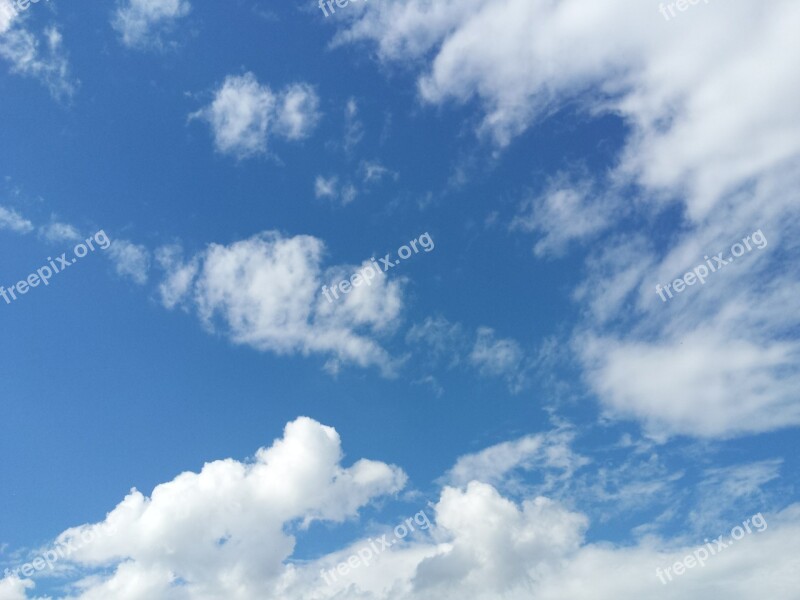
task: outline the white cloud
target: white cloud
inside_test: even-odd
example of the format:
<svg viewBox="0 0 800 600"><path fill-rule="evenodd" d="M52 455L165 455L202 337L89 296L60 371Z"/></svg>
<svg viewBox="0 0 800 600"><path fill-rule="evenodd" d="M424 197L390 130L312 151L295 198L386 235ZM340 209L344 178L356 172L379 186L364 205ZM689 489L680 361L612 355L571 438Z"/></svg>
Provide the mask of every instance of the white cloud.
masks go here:
<svg viewBox="0 0 800 600"><path fill-rule="evenodd" d="M654 342L588 338L580 340L590 383L612 413L640 419L651 436L658 439L682 433L705 437L728 437L744 433L755 433L800 424L800 406L795 400L800 378L793 367L797 364L799 347L796 343L782 342L759 343L734 334L722 336L718 330L709 327Z"/></svg>
<svg viewBox="0 0 800 600"><path fill-rule="evenodd" d="M209 600L213 598L315 599L356 598L363 600L493 600L501 596L509 600L574 598L578 600L699 600L712 595L743 600L766 595L777 600L793 600L796 595L795 573L800 529L800 505L762 514L768 527L754 527L751 533L665 586L656 575L704 544L701 540L646 538L620 546L601 539L589 543L584 537L590 523L586 515L544 496L530 496L514 502L488 484L472 480L462 488L444 487L431 511L430 528L418 530L379 553L368 566L363 564L328 584L321 575L381 534L358 520L359 510L376 499L401 491L407 480L401 468L364 458L347 467L342 464L342 447L337 431L308 418L299 418L286 426L283 437L247 461L219 460L206 464L199 473L187 472L155 487L149 497L134 489L100 523L68 529L57 538L65 543L102 526L116 532L80 546L67 560L91 574L70 586L72 600L124 599L129 600ZM296 543L313 521L339 523L347 519L362 532L355 539L322 556L300 559L295 556ZM6 577L0 583L3 600L24 600L23 588L33 584ZM507 466L539 452L513 443ZM718 531L704 533L708 537L723 536L747 514ZM478 460L478 472L492 466Z"/></svg>
<svg viewBox="0 0 800 600"><path fill-rule="evenodd" d="M49 241L53 242L72 241L77 241L81 239L81 234L75 227L66 223L54 222L40 228L40 232L43 237Z"/></svg>
<svg viewBox="0 0 800 600"><path fill-rule="evenodd" d="M358 104L354 98L350 98L345 107L345 124L344 147L346 152L350 153L361 141L364 135L364 125L358 117Z"/></svg>
<svg viewBox="0 0 800 600"><path fill-rule="evenodd" d="M763 515L766 526L754 526L749 534L666 585L655 575L704 545L701 537L727 536L730 528L748 518L744 514L720 530L705 530L699 539L646 537L620 546L603 540L585 541L589 518L557 501L536 494L513 502L487 483L472 481L460 488L443 487L428 521L401 541L392 539L392 529L358 522L359 510L376 499L401 491L407 480L401 468L364 458L347 467L342 464L342 445L335 430L303 416L287 424L282 437L247 461L219 460L206 464L199 473L187 472L155 487L149 497L134 489L99 523L70 528L56 538L64 543L102 527L116 532L79 546L66 560L91 574L76 582L67 598L77 600L125 599L130 600L208 600L212 598L358 599L369 600L543 599L612 600L700 600L711 595L742 600L764 597L792 600L796 597L795 574L800 535L800 504ZM528 437L461 459L452 473L498 476L491 463L492 455L509 468L519 464L569 465L572 459L558 440L536 444ZM340 523L347 519L361 530L356 539L320 557L295 557L296 541L313 521ZM327 583L321 575L385 533L392 545L361 565ZM0 581L3 600L23 600L32 583L9 578ZM757 465L737 479L747 490L770 475Z"/></svg>
<svg viewBox="0 0 800 600"><path fill-rule="evenodd" d="M698 498L689 512L689 521L697 532L708 531L709 527L724 528L731 515L741 511L740 507L746 504L760 506L766 506L772 503L763 488L767 484L780 478L780 472L783 461L779 459L770 459L722 467L707 468L704 472L704 478L698 486Z"/></svg>
<svg viewBox="0 0 800 600"><path fill-rule="evenodd" d="M477 366L482 374L505 377L512 392L519 392L525 386L525 377L524 352L517 342L511 339L496 339L492 328L480 327L477 332L477 338L474 346L469 356L469 360L473 365Z"/></svg>
<svg viewBox="0 0 800 600"><path fill-rule="evenodd" d="M434 317L427 317L422 323L416 324L410 328L406 336L406 342L420 346L424 345L430 356L431 362L438 363L443 360L447 362L449 367L454 367L460 364L463 359L461 355L466 351L468 345L463 326L458 323L452 323L441 315Z"/></svg>
<svg viewBox="0 0 800 600"><path fill-rule="evenodd" d="M6 32L12 25L17 16L17 11L14 6L14 2L11 0L0 0L0 35Z"/></svg>
<svg viewBox="0 0 800 600"><path fill-rule="evenodd" d="M315 196L318 198L335 198L337 195L337 190L338 178L334 176L327 178L320 175L315 178Z"/></svg>
<svg viewBox="0 0 800 600"><path fill-rule="evenodd" d="M596 197L591 182L585 181L573 184L561 176L552 180L546 191L539 197L523 202L521 213L512 220L511 228L542 234L542 238L538 240L534 247L536 256L563 255L569 242L586 240L610 226L617 208L611 197Z"/></svg>
<svg viewBox="0 0 800 600"><path fill-rule="evenodd" d="M460 457L445 477L445 481L454 486L463 486L472 481L479 481L497 486L509 477L510 473L517 469L530 470L558 469L562 471L568 476L576 469L586 464L587 460L573 453L570 446L575 434L567 429L558 429L545 434L530 434L516 440L500 443L478 452Z"/></svg>
<svg viewBox="0 0 800 600"><path fill-rule="evenodd" d="M799 324L790 298L800 289L795 240L800 232L796 208L800 150L800 72L788 57L799 52L800 5L790 0L777 0L767 11L757 0L703 6L668 23L655 5L618 0L590 5L580 0L474 0L431 2L404 0L375 4L344 17L336 42L375 41L381 61L414 61L424 67L417 84L422 101L432 104L479 102L483 118L478 130L501 147L563 107L586 116L617 116L624 130L623 146L603 183L587 185L581 173L564 178L568 184L551 187L515 223L542 235L535 249L539 255L562 252L570 242L600 237L608 226L625 220L625 232L601 241L602 251L589 253L586 279L573 296L587 305L573 347L583 364L588 382L608 414L637 419L657 439L680 434L707 437L742 435L798 424L799 409L792 397L800 379L797 367L800 346L785 335ZM752 255L662 306L653 292L656 284L668 282L759 227L777 250L769 259ZM674 214L681 215L680 227L675 227ZM665 217L671 204L679 210Z"/></svg>
<svg viewBox="0 0 800 600"><path fill-rule="evenodd" d="M266 153L268 137L272 134L294 140L305 138L310 134L319 119L318 107L319 101L313 88L305 84L293 84L276 96L268 86L260 84L252 73L248 72L241 76L229 75L215 94L212 104L192 114L190 118L202 118L210 123L214 137L215 145L219 152L243 158Z"/></svg>
<svg viewBox="0 0 800 600"><path fill-rule="evenodd" d="M115 263L116 272L121 276L130 278L136 283L143 286L147 281L150 262L150 254L145 246L135 244L126 240L118 239L113 241L107 252L112 261Z"/></svg>
<svg viewBox="0 0 800 600"><path fill-rule="evenodd" d="M123 0L115 11L112 23L113 27L121 36L122 43L129 47L139 48L149 46L158 46L162 45L161 34L167 31L174 26L175 21L187 15L191 9L190 3L186 0Z"/></svg>
<svg viewBox="0 0 800 600"><path fill-rule="evenodd" d="M386 61L432 56L429 70L419 80L420 95L426 101L438 104L450 99L464 103L478 97L485 111L482 128L502 145L564 102L577 99L590 110L618 112L633 128L622 167L650 189L688 190L692 216L706 215L722 193L791 159L800 152L800 111L794 101L800 88L800 76L788 56L799 46L794 32L800 23L800 7L790 0L779 0L766 12L758 1L739 2L735 7L707 6L676 23L666 23L654 5L617 0L587 8L581 0L554 3L544 0L482 0L430 2L408 0L369 5L364 12L345 16L349 25L337 38L340 43L366 39L377 41L380 56Z"/></svg>
<svg viewBox="0 0 800 600"><path fill-rule="evenodd" d="M25 589L31 589L35 587L35 583L30 580L23 580L13 577L7 577L0 580L0 600L26 600L27 598Z"/></svg>
<svg viewBox="0 0 800 600"><path fill-rule="evenodd" d="M155 253L156 261L167 274L165 279L159 286L159 291L162 303L166 308L171 309L178 305L186 297L197 274L200 263L196 257L187 263L183 262L181 247L175 245L158 248Z"/></svg>
<svg viewBox="0 0 800 600"><path fill-rule="evenodd" d="M589 8L580 0L555 3L544 0L481 0L430 2L406 1L368 4L365 11L345 16L347 27L336 36L339 43L374 39L383 60L396 61L432 56L428 71L419 78L420 95L426 102L441 103L449 99L464 103L478 97L485 113L482 128L503 144L568 101L576 100L590 112L619 114L632 129L616 174L633 179L649 190L685 200L692 220L707 216L723 195L733 191L751 179L788 166L800 152L800 109L795 101L800 91L800 74L789 57L799 46L794 32L800 24L800 6L791 0L779 0L766 12L757 0L744 1L729 9L726 5L705 6L679 22L667 23L652 4L616 0Z"/></svg>
<svg viewBox="0 0 800 600"><path fill-rule="evenodd" d="M350 183L339 186L339 177L333 176L326 178L320 175L315 178L315 196L318 198L327 198L333 200L338 199L343 207L354 201L358 194L357 188Z"/></svg>
<svg viewBox="0 0 800 600"><path fill-rule="evenodd" d="M253 461L219 460L205 464L200 473L186 472L156 487L149 497L134 489L107 515L105 523L115 534L96 538L91 544L80 544L80 533L91 526L69 530L59 537L63 542L77 541L69 560L85 565L114 564L109 576L83 582L87 588L78 596L83 600L99 598L226 598L279 597L281 587L292 580L293 566L284 564L292 555L295 545L293 530L301 531L314 521L341 522L354 516L373 499L397 492L405 485L406 476L400 468L364 458L347 467L343 466L341 443L336 431L308 418L299 418L287 424L282 438L275 441L271 447L258 449Z"/></svg>
<svg viewBox="0 0 800 600"><path fill-rule="evenodd" d="M275 128L276 133L292 140L298 140L308 137L315 127L320 118L319 109L319 99L314 89L309 84L295 84L290 86L282 93L279 103L277 121Z"/></svg>
<svg viewBox="0 0 800 600"><path fill-rule="evenodd" d="M512 393L517 393L526 387L528 380L528 371L535 362L527 356L518 342L509 338L497 338L493 329L486 327L477 327L473 343L465 327L459 323L452 323L442 316L427 318L420 323L413 325L406 334L406 343L416 346L415 353L422 355L427 370L437 365L448 369L457 368L468 369L472 375L476 371L468 367L476 367L479 374L486 377L498 377L503 378Z"/></svg>
<svg viewBox="0 0 800 600"><path fill-rule="evenodd" d="M68 61L62 47L62 36L56 27L47 27L43 32L44 48L40 39L22 26L12 27L14 19L3 21L3 9L0 7L0 57L9 62L11 73L35 78L47 87L53 97L58 100L67 100L73 96L76 91L79 82L71 77Z"/></svg>
<svg viewBox="0 0 800 600"><path fill-rule="evenodd" d="M275 109L275 98L269 87L260 85L251 72L241 76L228 76L220 89L216 92L214 100L210 106L193 115L202 117L209 121L213 131L217 151L244 157L266 151L268 125Z"/></svg>
<svg viewBox="0 0 800 600"><path fill-rule="evenodd" d="M341 199L342 205L346 205L354 201L358 194L358 190L352 184L348 184L343 187L341 193Z"/></svg>
<svg viewBox="0 0 800 600"><path fill-rule="evenodd" d="M396 181L399 177L399 174L386 167L376 160L371 161L362 161L360 165L360 169L364 184L379 183L386 178L390 178Z"/></svg>
<svg viewBox="0 0 800 600"><path fill-rule="evenodd" d="M183 302L195 309L205 325L211 328L220 327L235 343L281 354L301 352L321 354L329 358L329 368L335 370L340 363L353 363L360 366L377 366L386 374L392 374L396 363L371 336L394 329L403 306L401 280L391 280L380 272L369 284L352 288L350 292L329 303L322 293L323 284L332 286L359 270L358 266L342 265L322 272L323 241L310 236L283 237L276 232L266 232L226 246L213 244L184 265L173 256L160 262L167 267L167 277L161 288L163 302L168 308Z"/></svg>
<svg viewBox="0 0 800 600"><path fill-rule="evenodd" d="M0 205L0 229L8 229L15 232L24 234L30 232L34 229L33 224L14 209L6 208Z"/></svg>

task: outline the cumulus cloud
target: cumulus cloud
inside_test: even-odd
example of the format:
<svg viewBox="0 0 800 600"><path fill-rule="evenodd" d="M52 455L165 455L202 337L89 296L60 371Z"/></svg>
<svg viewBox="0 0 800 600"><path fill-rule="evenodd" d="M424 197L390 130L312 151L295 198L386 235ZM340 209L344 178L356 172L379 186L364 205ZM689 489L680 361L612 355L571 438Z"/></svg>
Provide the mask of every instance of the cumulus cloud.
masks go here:
<svg viewBox="0 0 800 600"><path fill-rule="evenodd" d="M27 600L26 589L31 589L35 587L35 583L30 580L23 580L16 577L7 577L0 580L0 599L5 600Z"/></svg>
<svg viewBox="0 0 800 600"><path fill-rule="evenodd" d="M759 528L665 586L655 572L673 565L704 543L648 536L626 546L585 539L591 521L585 514L556 500L536 494L512 501L487 482L471 481L460 487L442 487L426 525L404 539L392 539L390 527L369 528L359 520L362 507L403 489L408 478L398 466L361 458L349 466L342 465L342 443L336 431L304 416L287 424L282 437L247 461L228 459L208 463L198 472L186 472L155 487L149 496L134 489L98 523L69 528L57 538L62 542L76 541L101 529L112 532L78 547L66 560L87 575L67 585L67 599L202 600L213 598L317 599L354 598L365 600L488 600L502 597L510 600L575 598L588 600L681 599L699 600L711 594L746 600L764 593L778 600L792 600L796 593L794 575L800 530L800 504L762 515L767 526ZM355 538L324 554L302 559L295 556L297 542L313 522L341 523L347 519L360 530ZM372 557L372 561L326 579L321 575L380 537L384 530L393 543ZM8 577L0 580L0 597L8 600L25 600L34 590L34 581ZM516 440L508 464L517 464L519 453L533 458L530 441ZM717 533L724 536L735 521ZM477 462L492 469L484 459Z"/></svg>
<svg viewBox="0 0 800 600"><path fill-rule="evenodd" d="M118 6L112 20L113 27L120 34L122 43L129 47L139 48L149 46L159 46L163 44L161 36L172 28L177 20L187 15L191 9L190 3L186 0L123 0Z"/></svg>
<svg viewBox="0 0 800 600"><path fill-rule="evenodd" d="M158 485L148 497L134 488L107 516L104 523L114 535L97 536L91 544L78 544L68 559L84 566L114 565L108 576L84 581L77 596L85 600L97 598L211 598L279 597L283 586L293 579L293 567L285 564L295 549L295 537L290 531L302 531L315 521L341 522L358 514L358 510L376 498L396 493L405 485L406 475L396 466L363 458L348 467L343 466L341 443L337 431L308 418L300 418L287 424L282 437L267 448L258 449L252 461L219 460L205 464L200 473L184 472L168 482ZM79 541L82 530L101 527L97 524L69 530L59 537L64 542ZM7 578L0 585L18 591L22 585Z"/></svg>
<svg viewBox="0 0 800 600"><path fill-rule="evenodd" d="M329 357L328 368L335 370L343 363L379 367L386 375L393 372L396 363L372 337L395 328L403 306L402 283L380 273L367 285L352 288L350 292L329 303L322 293L323 285L332 285L369 265L369 260L360 266L342 265L323 270L324 243L319 239L304 235L285 237L275 231L263 233L228 245L213 244L186 262L180 260L174 250L159 252L159 260L166 269L166 277L160 288L163 302L168 308L181 304L193 308L206 327L221 330L236 343L281 354L298 353L314 353Z"/></svg>
<svg viewBox="0 0 800 600"><path fill-rule="evenodd" d="M216 149L221 153L243 158L266 153L269 135L273 135L292 140L307 138L316 125L320 116L318 111L319 101L314 89L306 84L295 84L276 94L266 85L259 83L253 73L248 72L241 76L231 75L226 78L220 88L216 90L214 99L210 105L192 114L189 118L201 118L208 121L212 129Z"/></svg>

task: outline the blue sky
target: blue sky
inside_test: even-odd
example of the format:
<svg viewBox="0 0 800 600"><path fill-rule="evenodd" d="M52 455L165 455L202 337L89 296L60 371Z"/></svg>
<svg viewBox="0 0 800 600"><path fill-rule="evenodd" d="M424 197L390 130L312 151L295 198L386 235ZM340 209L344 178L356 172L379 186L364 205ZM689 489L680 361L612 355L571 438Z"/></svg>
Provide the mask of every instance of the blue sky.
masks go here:
<svg viewBox="0 0 800 600"><path fill-rule="evenodd" d="M798 343L796 256L800 77L791 62L800 10L787 0L766 9L754 1L678 6L618 0L602 6L577 0L353 1L326 18L317 5L238 1L204 6L195 0L126 0L101 6L45 0L22 9L0 0L0 286L17 298L0 302L3 424L0 440L0 600L39 598L205 599L210 598L523 598L701 598L710 590L736 598L793 598L800 511L797 501ZM654 574L759 513L770 526L665 584ZM423 509L432 524L329 584L319 575ZM663 302L655 291L747 239L748 249L731 264ZM329 303L321 292L413 241L419 251ZM20 290L22 280L90 238L97 247L43 284ZM20 568L102 526L114 528L44 568Z"/></svg>

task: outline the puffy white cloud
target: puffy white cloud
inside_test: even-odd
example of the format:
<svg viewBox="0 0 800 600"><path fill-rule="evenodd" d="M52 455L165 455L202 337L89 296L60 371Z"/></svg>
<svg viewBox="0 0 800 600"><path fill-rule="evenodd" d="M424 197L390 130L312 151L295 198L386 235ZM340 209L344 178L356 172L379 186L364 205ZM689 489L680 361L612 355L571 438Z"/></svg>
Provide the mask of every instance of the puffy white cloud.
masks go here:
<svg viewBox="0 0 800 600"><path fill-rule="evenodd" d="M158 46L162 44L161 35L172 27L177 20L187 15L191 9L190 3L186 0L123 0L115 11L112 23L115 30L120 34L122 43L127 46L132 47Z"/></svg>
<svg viewBox="0 0 800 600"><path fill-rule="evenodd" d="M199 473L185 472L169 482L157 485L149 497L134 489L107 516L102 525L114 533L97 537L91 544L76 544L68 560L86 566L114 565L109 576L83 581L84 590L75 596L85 600L100 598L222 598L280 597L281 579L291 579L292 565L283 564L291 557L296 542L291 530L301 531L313 521L341 522L356 515L359 509L378 497L397 492L405 485L406 477L401 468L364 458L347 467L341 466L342 454L340 439L336 431L308 418L299 418L286 426L283 436L270 447L257 450L253 461L219 460L206 464ZM68 530L58 538L65 543L78 540L82 532L102 527L98 524ZM19 584L5 579L1 586L20 588Z"/></svg>
<svg viewBox="0 0 800 600"><path fill-rule="evenodd" d="M365 526L356 539L321 557L295 558L296 541L313 521L339 522L358 519L360 509L374 500L401 491L407 478L399 467L362 458L348 467L342 465L342 444L336 431L304 416L288 424L282 437L247 461L228 459L207 463L198 473L187 472L155 487L149 497L134 489L101 522L68 529L57 538L62 543L74 542L91 532L93 542L78 545L66 560L87 574L67 588L71 600L122 598L127 600L296 599L358 598L364 600L488 600L502 597L514 600L537 598L699 600L710 594L746 600L764 593L778 600L792 600L796 594L795 574L800 528L800 504L763 515L765 520L737 542L664 585L656 575L705 544L699 539L645 537L623 545L584 539L590 519L559 501L535 494L515 502L487 483L472 481L461 487L443 487L428 519L427 508L414 516L415 532L398 533L398 528ZM33 583L8 577L0 581L0 599L24 600ZM333 577L322 575L369 546L379 549L369 560ZM731 490L752 488L750 482L765 478L750 469ZM532 456L525 443L512 450ZM737 520L715 533L724 537ZM385 533L388 547L374 544ZM96 535L102 529L111 535Z"/></svg>
<svg viewBox="0 0 800 600"><path fill-rule="evenodd" d="M121 276L129 278L139 285L144 285L147 281L150 264L150 253L145 246L136 244L123 239L117 239L112 241L111 245L106 252L115 265L116 272Z"/></svg>
<svg viewBox="0 0 800 600"><path fill-rule="evenodd" d="M27 600L26 590L35 587L33 580L21 579L11 576L0 579L0 600Z"/></svg>
<svg viewBox="0 0 800 600"><path fill-rule="evenodd" d="M13 209L0 206L0 229L7 229L15 232L24 234L33 231L34 228L32 222L22 216L20 213Z"/></svg>
<svg viewBox="0 0 800 600"><path fill-rule="evenodd" d="M323 241L310 236L283 237L276 232L266 232L248 239L235 242L227 246L215 244L185 263L172 256L159 255L161 262L167 269L167 277L161 288L162 300L168 308L183 302L195 309L203 322L210 328L219 327L236 343L278 353L316 353L329 357L329 368L335 370L340 363L352 363L362 366L377 366L386 374L391 374L396 366L394 360L371 336L392 330L396 325L403 305L401 281L388 279L381 271L371 281L328 301L322 291L323 285L335 286L339 281L367 267L369 260L360 266L342 265L323 272L321 265L324 249Z"/></svg>
<svg viewBox="0 0 800 600"><path fill-rule="evenodd" d="M266 85L260 84L253 73L248 72L241 76L233 75L227 76L222 85L215 93L215 97L211 105L192 114L190 118L201 118L208 121L211 126L217 151L243 158L267 152L268 137L272 134L294 140L308 137L319 120L318 106L319 100L313 88L306 84L293 84L277 95Z"/></svg>
<svg viewBox="0 0 800 600"><path fill-rule="evenodd" d="M214 100L210 106L192 115L202 117L209 121L213 131L216 147L220 152L233 154L243 157L266 151L267 133L269 121L274 116L275 98L269 87L260 85L252 73L247 73L241 76L228 76L221 87L216 92Z"/></svg>

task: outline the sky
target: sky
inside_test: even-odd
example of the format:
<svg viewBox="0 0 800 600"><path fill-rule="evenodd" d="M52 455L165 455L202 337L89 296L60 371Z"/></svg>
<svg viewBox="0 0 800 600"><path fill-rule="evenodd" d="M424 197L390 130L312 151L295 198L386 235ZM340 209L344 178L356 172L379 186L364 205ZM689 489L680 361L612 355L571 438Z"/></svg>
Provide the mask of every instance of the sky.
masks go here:
<svg viewBox="0 0 800 600"><path fill-rule="evenodd" d="M0 513L0 600L195 600L688 599L708 598L796 600L800 555L799 403L800 77L800 6L794 0L662 2L643 0L343 0L339 3L171 0L117 0L113 2L0 0Z"/></svg>

